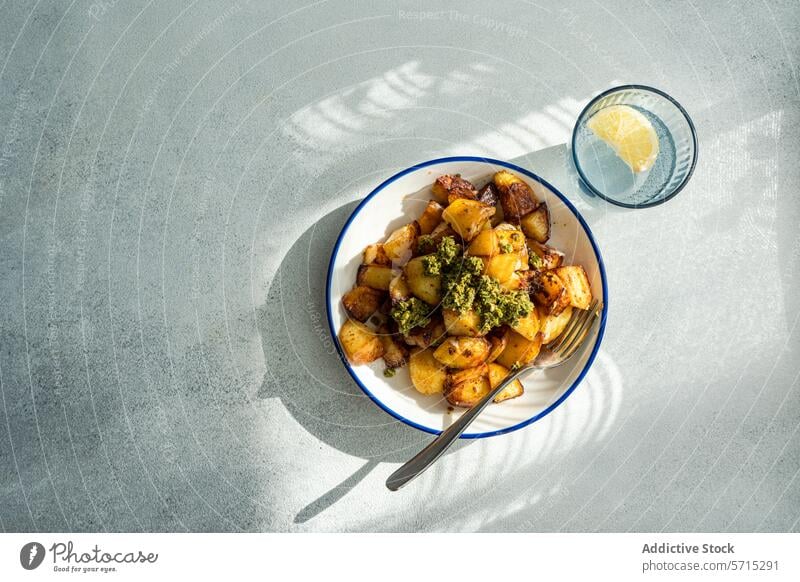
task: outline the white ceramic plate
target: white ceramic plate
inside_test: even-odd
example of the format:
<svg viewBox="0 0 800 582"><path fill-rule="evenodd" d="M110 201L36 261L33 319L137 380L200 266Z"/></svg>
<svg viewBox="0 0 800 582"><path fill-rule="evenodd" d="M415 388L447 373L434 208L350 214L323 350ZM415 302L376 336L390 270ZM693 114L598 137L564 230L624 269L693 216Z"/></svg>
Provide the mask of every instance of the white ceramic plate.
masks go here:
<svg viewBox="0 0 800 582"><path fill-rule="evenodd" d="M575 389L590 367L601 343L608 307L606 276L600 252L586 223L569 201L552 186L528 170L500 160L470 157L451 157L424 162L392 176L373 190L355 209L341 231L330 260L327 285L327 310L331 332L338 349L343 353L336 334L347 317L340 299L354 284L365 246L382 240L395 229L419 217L431 197L430 188L435 179L441 174L460 174L480 187L499 169L508 168L528 183L540 198L547 202L551 216L551 238L547 243L565 253L566 264L580 264L586 269L594 297L602 301L604 306L600 323L579 353L567 364L548 371L533 371L521 377L525 390L524 396L489 406L460 438L481 438L509 432L524 427L551 412ZM462 413L462 409L448 410L448 403L441 396L423 396L412 387L407 368L400 368L392 379L383 376L384 365L382 358L369 365L352 366L342 357L344 364L355 381L374 402L397 419L421 430L436 434L448 426Z"/></svg>

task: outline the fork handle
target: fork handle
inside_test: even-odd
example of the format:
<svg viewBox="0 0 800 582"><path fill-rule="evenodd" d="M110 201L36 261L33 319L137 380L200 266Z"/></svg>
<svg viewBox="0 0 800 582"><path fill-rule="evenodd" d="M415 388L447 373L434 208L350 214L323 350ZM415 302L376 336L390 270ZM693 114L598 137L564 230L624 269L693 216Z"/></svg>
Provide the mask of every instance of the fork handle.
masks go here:
<svg viewBox="0 0 800 582"><path fill-rule="evenodd" d="M386 482L387 488L393 491L398 490L420 475L442 456L475 419L493 400L496 395L528 368L526 367L509 374L499 385L484 396L479 402L464 413L449 427L411 459L390 475Z"/></svg>

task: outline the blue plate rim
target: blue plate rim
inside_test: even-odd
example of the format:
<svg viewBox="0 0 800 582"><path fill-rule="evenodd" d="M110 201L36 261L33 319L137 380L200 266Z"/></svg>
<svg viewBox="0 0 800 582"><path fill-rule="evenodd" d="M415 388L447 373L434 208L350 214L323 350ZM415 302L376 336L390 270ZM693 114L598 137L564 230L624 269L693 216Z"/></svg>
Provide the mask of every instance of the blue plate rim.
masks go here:
<svg viewBox="0 0 800 582"><path fill-rule="evenodd" d="M512 163L487 157L471 156L452 156L433 159L418 163L392 175L376 187L358 204L342 227L331 254L328 267L326 287L326 311L329 329L340 359L351 377L363 392L378 406L393 417L410 426L427 433L437 435L443 432L412 421L391 409L367 389L354 372L344 353L333 323L331 298L333 269L341 243L352 222L366 204L387 186L409 173L437 164L456 162L479 162L503 167L519 172L544 185L559 197L577 219L587 234L599 265L604 301L598 336L592 351L579 375L568 389L555 401L546 408L529 419L510 427L481 433L467 433L460 435L461 439L471 439L486 438L509 433L525 427L544 417L557 408L577 387L588 372L596 357L603 339L606 323L609 303L606 272L603 260L592 231L578 210L557 188L533 172Z"/></svg>

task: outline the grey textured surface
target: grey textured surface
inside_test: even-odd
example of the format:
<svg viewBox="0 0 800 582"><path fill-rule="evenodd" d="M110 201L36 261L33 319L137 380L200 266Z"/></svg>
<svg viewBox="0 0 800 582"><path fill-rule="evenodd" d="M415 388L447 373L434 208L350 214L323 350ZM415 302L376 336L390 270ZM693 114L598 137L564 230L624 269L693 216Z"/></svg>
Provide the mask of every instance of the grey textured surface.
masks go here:
<svg viewBox="0 0 800 582"><path fill-rule="evenodd" d="M383 3L365 2L270 3L8 0L0 9L0 526L5 531L467 530L590 531L667 530L798 531L800 514L798 282L800 278L800 85L800 17L796 2L538 2ZM579 206L596 234L608 267L611 310L605 342L591 374L565 405L539 423L513 434L459 446L417 483L394 495L383 489L386 476L430 438L390 418L364 398L333 356L323 306L323 280L332 244L355 201L385 176L416 161L456 153L514 159L555 182ZM700 163L688 189L664 206L639 212L617 211L579 195L562 148L578 110L595 93L620 82L652 84L674 95L691 112L700 136Z"/></svg>

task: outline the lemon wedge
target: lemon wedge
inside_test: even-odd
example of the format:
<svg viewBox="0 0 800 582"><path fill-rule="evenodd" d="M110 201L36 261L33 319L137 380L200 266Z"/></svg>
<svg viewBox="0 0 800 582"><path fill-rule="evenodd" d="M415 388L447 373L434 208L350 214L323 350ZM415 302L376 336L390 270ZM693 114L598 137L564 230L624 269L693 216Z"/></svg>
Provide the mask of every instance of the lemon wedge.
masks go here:
<svg viewBox="0 0 800 582"><path fill-rule="evenodd" d="M587 125L596 136L610 146L621 159L636 173L647 171L652 167L659 152L659 141L655 130L645 115L630 106L622 105L614 105L602 109L596 113L588 120Z"/></svg>

